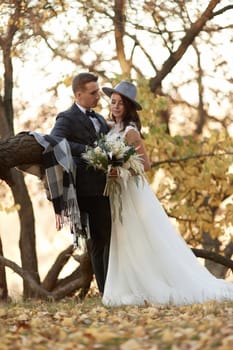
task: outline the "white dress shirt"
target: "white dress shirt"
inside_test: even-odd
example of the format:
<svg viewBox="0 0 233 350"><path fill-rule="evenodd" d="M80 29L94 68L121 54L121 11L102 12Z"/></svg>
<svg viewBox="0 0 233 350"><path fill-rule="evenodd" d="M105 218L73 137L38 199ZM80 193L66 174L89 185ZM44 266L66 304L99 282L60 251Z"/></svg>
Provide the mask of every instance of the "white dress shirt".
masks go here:
<svg viewBox="0 0 233 350"><path fill-rule="evenodd" d="M100 124L97 118L91 117L89 117L91 120L93 124L96 131L97 132L99 132L100 128ZM76 104L81 111L85 114L86 114L86 110L85 108L81 106L76 102Z"/></svg>

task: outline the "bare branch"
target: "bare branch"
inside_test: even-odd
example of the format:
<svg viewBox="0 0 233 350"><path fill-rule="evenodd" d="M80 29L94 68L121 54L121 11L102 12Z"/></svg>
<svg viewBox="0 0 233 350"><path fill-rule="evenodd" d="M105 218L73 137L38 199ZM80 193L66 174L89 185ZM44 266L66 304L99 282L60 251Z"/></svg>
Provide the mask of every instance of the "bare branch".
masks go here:
<svg viewBox="0 0 233 350"><path fill-rule="evenodd" d="M137 45L140 49L141 49L143 53L150 63L156 73L158 71L157 67L156 67L152 58L147 52L143 46L142 47L141 41L140 43L135 35L131 35L128 33L127 32L127 36L133 39L135 43L134 47L135 49ZM131 56L131 62L132 60L133 50Z"/></svg>
<svg viewBox="0 0 233 350"><path fill-rule="evenodd" d="M151 166L154 167L156 167L163 164L167 164L183 162L193 159L196 159L210 157L220 157L228 155L233 155L233 152L226 152L217 154L213 152L209 152L211 153L195 154L184 157L169 159L158 161L153 162Z"/></svg>
<svg viewBox="0 0 233 350"><path fill-rule="evenodd" d="M220 15L225 12L231 9L233 9L233 5L230 5L226 6L221 9L217 11L213 12L212 17L214 17Z"/></svg>

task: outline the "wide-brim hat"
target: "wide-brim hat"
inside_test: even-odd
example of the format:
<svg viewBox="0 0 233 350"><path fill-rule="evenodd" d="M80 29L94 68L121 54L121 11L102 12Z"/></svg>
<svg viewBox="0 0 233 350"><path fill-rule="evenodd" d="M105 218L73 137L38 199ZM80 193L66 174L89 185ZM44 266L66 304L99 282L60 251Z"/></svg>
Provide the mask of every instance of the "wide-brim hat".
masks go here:
<svg viewBox="0 0 233 350"><path fill-rule="evenodd" d="M103 92L109 97L111 97L112 93L118 93L123 96L129 99L135 106L137 110L142 110L142 106L136 101L137 89L135 85L127 81L122 81L113 88L105 87L102 88Z"/></svg>

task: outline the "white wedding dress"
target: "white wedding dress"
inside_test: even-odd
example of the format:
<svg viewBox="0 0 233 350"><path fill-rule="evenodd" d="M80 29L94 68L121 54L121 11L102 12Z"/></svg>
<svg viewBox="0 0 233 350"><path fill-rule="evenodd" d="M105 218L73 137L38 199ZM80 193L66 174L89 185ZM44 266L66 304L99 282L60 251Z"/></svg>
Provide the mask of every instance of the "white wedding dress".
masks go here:
<svg viewBox="0 0 233 350"><path fill-rule="evenodd" d="M220 279L215 278L199 261L173 226L160 203L146 181L142 181L137 185L132 177L128 182L126 190L122 182L122 224L118 217L113 219L108 272L102 301L105 306L142 305L146 302L154 304L168 304L181 305L197 303L202 303L209 300L233 300L233 283ZM108 136L114 138L116 134L115 127ZM131 126L126 128L125 132L118 134L123 138Z"/></svg>

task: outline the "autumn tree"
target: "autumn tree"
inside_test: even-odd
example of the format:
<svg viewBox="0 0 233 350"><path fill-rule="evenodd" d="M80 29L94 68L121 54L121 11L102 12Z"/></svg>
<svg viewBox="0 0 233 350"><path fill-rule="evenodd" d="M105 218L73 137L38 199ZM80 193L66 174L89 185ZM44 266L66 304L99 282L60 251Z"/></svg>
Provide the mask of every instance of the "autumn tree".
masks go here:
<svg viewBox="0 0 233 350"><path fill-rule="evenodd" d="M173 151L177 155L183 156L185 143L187 153L192 153L194 148L202 154L203 143L210 154L218 139L229 146L229 137L227 132L232 118L232 103L230 67L230 59L223 54L222 45L220 38L223 34L225 39L230 41L232 25L226 14L233 8L230 3L214 0L193 5L193 1L178 1L168 2L158 1L154 2L114 1L111 5L103 1L100 5L94 0L83 3L83 12L88 19L88 23L91 28L98 27L98 21L104 16L107 25L109 19L112 23L112 29L105 26L103 31L96 33L96 41L104 35L108 36L113 32L116 53L116 57L112 56L112 60L117 59L121 72L119 79L126 78L136 79L140 89L140 98L145 107L149 105L142 114L145 127L149 125L150 135L147 139L147 147L155 154L158 146L160 156L165 152L166 156L173 157ZM227 172L232 161L231 155L227 155L227 159L207 159L200 162L196 160L187 161L183 164L170 165L169 177L171 182L175 182L177 190L183 188L179 196L174 196L174 187L171 191L166 204L175 199L179 203L179 198L186 198L186 205L180 207L179 215L171 214L176 217L187 240L194 244L193 238L209 250L213 250L219 252L223 250L228 257L232 257L233 249L233 244L230 237L224 249L220 241L224 234L225 228L231 225L230 215L224 214L229 219L215 222L223 204L231 195L231 175ZM206 180L202 183L205 187L209 185L210 193L207 197L203 197L204 193L197 183L194 189L190 179L190 174L193 170L193 178L203 177L203 169L210 167L212 171L212 178L206 176ZM201 220L205 217L199 214L200 209L205 214L208 225L203 220L203 226L196 225L196 219L189 220L184 218L190 215L188 208L196 208L201 205L194 199L202 197L202 206L195 213ZM156 75L150 78L150 90L143 87L144 83L140 84L140 80L145 73L145 67ZM196 141L186 139L181 142L182 138L177 137L173 138L165 134L193 135ZM211 135L211 129L226 129L226 133L222 132L216 137L216 132L209 138L209 147L205 137ZM224 98L225 109L221 108L221 116L213 114L213 104L218 112ZM221 269L217 273L215 265L212 271L222 277L226 271ZM182 115L182 122L177 127L176 115ZM220 86L216 85L215 79L221 80L225 84ZM140 64L139 54L147 64ZM181 146L173 150L178 139ZM183 91L190 91L191 96L187 96ZM153 95L162 97L159 102ZM162 106L156 114L158 103ZM171 153L165 151L168 147L172 149ZM192 195L188 195L190 186ZM220 179L219 168L221 169L221 181ZM152 97L148 98L151 90ZM214 185L210 186L210 179ZM229 205L227 212L231 212ZM215 203L213 208L210 203ZM165 197L161 192L161 198ZM162 139L167 141L161 143Z"/></svg>
<svg viewBox="0 0 233 350"><path fill-rule="evenodd" d="M2 63L4 70L2 82L2 88L0 92L0 117L1 121L0 128L0 133L1 137L6 137L14 134L14 103L13 99L14 79L14 61L15 57L23 59L23 48L25 44L33 35L38 37L40 27L38 25L57 15L57 11L63 9L62 1L54 4L54 8L48 1L29 2L22 0L16 0L14 1L2 1L0 5L1 12L0 16L1 20L0 47L2 55ZM20 208L18 212L20 223L20 239L19 243L22 263L22 268L28 271L34 280L39 284L39 278L35 245L34 215L31 200L25 184L23 175L12 168L11 173L11 177L13 180L11 188L14 197L15 203L19 204ZM24 280L24 297L32 297L34 292L26 280ZM43 17L43 22L40 21Z"/></svg>

